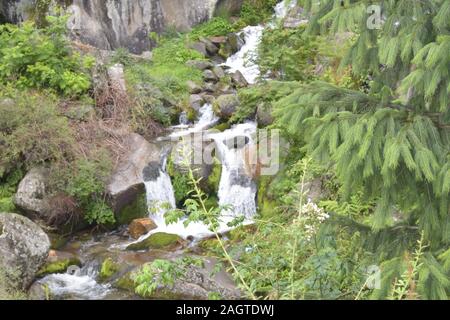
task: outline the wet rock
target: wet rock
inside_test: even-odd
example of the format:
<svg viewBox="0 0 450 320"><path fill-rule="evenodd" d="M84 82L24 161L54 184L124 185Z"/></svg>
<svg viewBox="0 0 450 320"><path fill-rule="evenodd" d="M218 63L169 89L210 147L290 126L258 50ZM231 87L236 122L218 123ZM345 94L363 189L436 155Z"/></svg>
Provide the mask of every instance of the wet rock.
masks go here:
<svg viewBox="0 0 450 320"><path fill-rule="evenodd" d="M127 224L134 219L148 216L148 211L145 202L144 169L152 162L159 163L161 155L161 149L158 145L148 142L140 135L133 133L127 135L124 139L123 145L129 147L125 152L111 177L107 186L107 193L112 207L119 223Z"/></svg>
<svg viewBox="0 0 450 320"><path fill-rule="evenodd" d="M191 94L198 94L202 92L202 88L196 83L192 81L188 81L187 84L188 89Z"/></svg>
<svg viewBox="0 0 450 320"><path fill-rule="evenodd" d="M65 273L70 266L76 266L80 267L81 263L80 259L73 254L72 253L53 250L50 250L45 264L37 273L36 276L43 277L50 274L61 273Z"/></svg>
<svg viewBox="0 0 450 320"><path fill-rule="evenodd" d="M192 94L189 99L189 103L192 109L193 109L196 111L197 111L203 106L205 102L203 97L202 96L197 94Z"/></svg>
<svg viewBox="0 0 450 320"><path fill-rule="evenodd" d="M203 79L206 81L217 82L219 79L215 73L211 70L207 69L208 70L204 70L203 75Z"/></svg>
<svg viewBox="0 0 450 320"><path fill-rule="evenodd" d="M241 88L247 87L249 84L243 75L238 69L237 71L232 74L231 77L233 84L237 85L236 86L236 87Z"/></svg>
<svg viewBox="0 0 450 320"><path fill-rule="evenodd" d="M241 149L245 147L250 141L249 137L245 136L238 136L234 137L225 141L225 145L230 149Z"/></svg>
<svg viewBox="0 0 450 320"><path fill-rule="evenodd" d="M231 53L233 54L239 51L245 44L244 40L236 33L232 33L228 35L228 43Z"/></svg>
<svg viewBox="0 0 450 320"><path fill-rule="evenodd" d="M190 60L186 62L186 64L187 66L192 67L198 69L202 71L208 69L212 69L214 66L212 62L205 60Z"/></svg>
<svg viewBox="0 0 450 320"><path fill-rule="evenodd" d="M218 97L215 103L215 110L218 115L222 118L226 119L232 116L237 109L240 103L237 95L233 94L225 94L227 95L222 95Z"/></svg>
<svg viewBox="0 0 450 320"><path fill-rule="evenodd" d="M136 219L132 221L128 228L129 233L132 238L137 239L143 235L157 228L157 226L152 219L148 218L144 218L140 219Z"/></svg>
<svg viewBox="0 0 450 320"><path fill-rule="evenodd" d="M17 192L14 198L15 205L21 210L28 214L35 215L41 218L45 218L47 205L48 205L46 197L47 197L46 188L47 178L49 174L49 170L45 168L40 167L38 168L34 168L29 171L19 184Z"/></svg>
<svg viewBox="0 0 450 320"><path fill-rule="evenodd" d="M134 244L130 244L127 248L127 250L131 250L136 251L152 249L166 249L175 248L179 246L184 246L184 240L177 235L165 233L159 232L161 233L155 233L143 240Z"/></svg>
<svg viewBox="0 0 450 320"><path fill-rule="evenodd" d="M0 269L5 271L6 275L7 285L19 290L27 289L33 281L37 272L46 261L50 247L50 242L48 237L41 228L26 217L11 213L0 213Z"/></svg>

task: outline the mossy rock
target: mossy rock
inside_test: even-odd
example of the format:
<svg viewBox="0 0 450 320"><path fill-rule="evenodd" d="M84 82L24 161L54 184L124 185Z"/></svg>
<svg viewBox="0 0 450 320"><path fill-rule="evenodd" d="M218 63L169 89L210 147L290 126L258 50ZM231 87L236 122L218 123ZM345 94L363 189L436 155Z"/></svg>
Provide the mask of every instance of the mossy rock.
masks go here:
<svg viewBox="0 0 450 320"><path fill-rule="evenodd" d="M207 187L205 191L211 195L217 195L219 188L221 179L222 171L222 165L216 157L214 160L213 168L210 174L207 179Z"/></svg>
<svg viewBox="0 0 450 320"><path fill-rule="evenodd" d="M229 122L226 122L219 124L212 128L215 130L219 130L218 131L222 132L231 128L231 126Z"/></svg>
<svg viewBox="0 0 450 320"><path fill-rule="evenodd" d="M114 283L112 286L115 288L132 292L135 292L136 285L132 277L132 272L128 272L122 276L116 281Z"/></svg>
<svg viewBox="0 0 450 320"><path fill-rule="evenodd" d="M43 277L50 274L65 273L70 266L81 266L81 262L78 258L72 257L74 258L69 258L58 261L46 263L37 273L36 276L39 277Z"/></svg>
<svg viewBox="0 0 450 320"><path fill-rule="evenodd" d="M165 233L159 232L161 233L156 233L138 243L132 244L127 247L127 250L132 250L137 251L151 249L160 249L173 247L180 244L184 242L182 238L177 235Z"/></svg>
<svg viewBox="0 0 450 320"><path fill-rule="evenodd" d="M103 262L101 266L99 277L100 282L105 282L110 278L116 273L120 270L119 265L114 262L111 258L106 258Z"/></svg>
<svg viewBox="0 0 450 320"><path fill-rule="evenodd" d="M125 225L131 223L133 220L147 217L149 213L146 196L144 191L137 196L135 200L120 210L120 212L116 214L116 224L120 226L121 225Z"/></svg>
<svg viewBox="0 0 450 320"><path fill-rule="evenodd" d="M219 248L221 248L218 240L214 238L210 238L212 239L206 239L199 242L198 246L202 249L206 251L212 251L214 252L221 249Z"/></svg>

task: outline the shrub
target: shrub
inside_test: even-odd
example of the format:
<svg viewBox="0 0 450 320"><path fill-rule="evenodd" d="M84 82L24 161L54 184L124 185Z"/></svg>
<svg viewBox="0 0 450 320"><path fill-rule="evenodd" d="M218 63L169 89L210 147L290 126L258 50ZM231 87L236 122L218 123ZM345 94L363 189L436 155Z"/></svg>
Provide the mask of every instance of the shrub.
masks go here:
<svg viewBox="0 0 450 320"><path fill-rule="evenodd" d="M243 4L240 16L241 23L248 25L256 25L264 21L273 15L273 7L277 4L278 0L245 0Z"/></svg>
<svg viewBox="0 0 450 320"><path fill-rule="evenodd" d="M44 92L38 93L31 91L20 92L16 90L0 90L0 131L0 154L2 155L0 159L0 176L15 166L19 163L23 165L24 169L28 169L37 165L41 165L49 161L57 161L62 159L73 152L73 132L70 127L67 119L59 115L56 105L56 98L52 95ZM10 96L15 98L13 101Z"/></svg>
<svg viewBox="0 0 450 320"><path fill-rule="evenodd" d="M93 64L93 59L89 57L83 57L71 51L65 36L66 29L65 24L66 19L62 17L48 17L48 26L44 29L38 29L30 22L26 22L20 26L10 25L0 25L0 83L14 83L23 88L49 88L67 96L78 96L86 92L91 86L90 78L87 73Z"/></svg>
<svg viewBox="0 0 450 320"><path fill-rule="evenodd" d="M235 29L231 23L227 19L219 17L215 17L209 21L196 27L190 32L189 37L194 40L196 40L202 37L219 36L224 36L230 33L235 31Z"/></svg>

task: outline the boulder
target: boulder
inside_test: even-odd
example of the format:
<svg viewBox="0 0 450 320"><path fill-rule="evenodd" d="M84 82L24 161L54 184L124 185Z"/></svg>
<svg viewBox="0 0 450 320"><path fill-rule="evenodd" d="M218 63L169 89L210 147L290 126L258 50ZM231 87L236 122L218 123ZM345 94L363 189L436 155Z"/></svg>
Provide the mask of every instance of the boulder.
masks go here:
<svg viewBox="0 0 450 320"><path fill-rule="evenodd" d="M47 203L46 195L47 197L46 188L47 178L49 174L49 169L38 167L30 170L19 184L14 200L15 205L26 214L36 215L43 219L46 213Z"/></svg>
<svg viewBox="0 0 450 320"><path fill-rule="evenodd" d="M217 114L221 117L226 119L227 118L231 117L236 110L240 103L237 95L233 94L225 94L227 95L222 95L218 97L215 103L215 110Z"/></svg>
<svg viewBox="0 0 450 320"><path fill-rule="evenodd" d="M50 274L61 273L65 273L69 267L74 266L81 267L81 262L79 258L73 254L69 252L65 252L53 250L50 250L45 264L44 266L40 268L36 275L39 277L43 277Z"/></svg>
<svg viewBox="0 0 450 320"><path fill-rule="evenodd" d="M215 66L212 71L213 71L217 78L220 79L225 77L226 75L222 67L218 66Z"/></svg>
<svg viewBox="0 0 450 320"><path fill-rule="evenodd" d="M206 50L208 54L208 56L213 56L217 54L219 50L219 48L210 40L206 38L202 37L201 39L200 37L200 41L205 44Z"/></svg>
<svg viewBox="0 0 450 320"><path fill-rule="evenodd" d="M205 102L203 97L202 96L197 94L192 94L189 99L189 103L190 107L196 111L197 111L203 106Z"/></svg>
<svg viewBox="0 0 450 320"><path fill-rule="evenodd" d="M46 261L50 247L50 242L48 237L40 227L27 218L18 214L8 213L0 213L0 269L5 271L8 285L18 290L24 290L28 288L33 281L37 272Z"/></svg>
<svg viewBox="0 0 450 320"><path fill-rule="evenodd" d="M130 244L127 248L127 250L131 250L136 251L152 249L167 249L179 247L184 245L185 241L178 235L159 232L160 233L155 233L143 240L135 243Z"/></svg>
<svg viewBox="0 0 450 320"><path fill-rule="evenodd" d="M216 83L206 82L208 83L204 83L203 87L203 91L207 92L208 93L215 93L218 89L218 87Z"/></svg>
<svg viewBox="0 0 450 320"><path fill-rule="evenodd" d="M187 66L192 67L198 69L202 71L204 70L213 68L214 66L212 62L205 60L190 60L186 62L186 64Z"/></svg>
<svg viewBox="0 0 450 320"><path fill-rule="evenodd" d="M153 220L149 218L144 218L140 219L136 219L132 221L128 228L129 233L132 238L137 239L143 235L157 228L157 226Z"/></svg>
<svg viewBox="0 0 450 320"><path fill-rule="evenodd" d="M217 46L219 46L226 43L227 41L227 37L223 36L219 36L215 37L210 37L209 40L214 44Z"/></svg>
<svg viewBox="0 0 450 320"><path fill-rule="evenodd" d="M213 82L217 82L219 79L215 73L211 70L208 69L203 71L203 79L206 81Z"/></svg>
<svg viewBox="0 0 450 320"><path fill-rule="evenodd" d="M272 115L272 107L270 104L264 103L260 103L257 108L257 110L256 119L259 127L265 127L270 125L273 123L274 119Z"/></svg>
<svg viewBox="0 0 450 320"><path fill-rule="evenodd" d="M228 35L228 41L227 45L228 45L232 54L233 54L239 51L245 44L244 40L243 40L239 34L235 33L232 33Z"/></svg>
<svg viewBox="0 0 450 320"><path fill-rule="evenodd" d="M125 152L111 177L107 186L107 192L111 206L115 212L116 218L119 224L127 224L134 219L148 217L148 209L146 203L144 180L144 170L150 162L155 162L160 163L161 149L158 145L149 142L137 133L128 134L124 139L124 145L129 146Z"/></svg>
<svg viewBox="0 0 450 320"><path fill-rule="evenodd" d="M191 94L198 94L202 92L202 88L196 83L190 80L188 82L187 80L187 85L188 89Z"/></svg>
<svg viewBox="0 0 450 320"><path fill-rule="evenodd" d="M208 57L208 55L207 48L205 43L201 41L196 41L198 42L194 42L190 44L189 43L189 48L196 51L202 55L202 56L207 57Z"/></svg>
<svg viewBox="0 0 450 320"><path fill-rule="evenodd" d="M232 82L236 87L241 88L247 87L249 84L243 75L238 69L237 71L232 74L231 76Z"/></svg>

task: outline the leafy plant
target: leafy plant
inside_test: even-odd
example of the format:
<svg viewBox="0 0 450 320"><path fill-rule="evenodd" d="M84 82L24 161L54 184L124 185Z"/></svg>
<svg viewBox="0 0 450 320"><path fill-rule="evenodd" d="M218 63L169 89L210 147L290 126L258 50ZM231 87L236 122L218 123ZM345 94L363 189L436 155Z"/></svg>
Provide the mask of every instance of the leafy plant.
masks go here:
<svg viewBox="0 0 450 320"><path fill-rule="evenodd" d="M87 56L83 58L77 53L72 52L66 39L65 17L48 17L48 26L43 29L38 29L29 21L19 26L11 25L0 25L0 84L14 83L23 88L48 88L68 96L79 96L86 92L92 86L88 72L92 64L92 58Z"/></svg>

